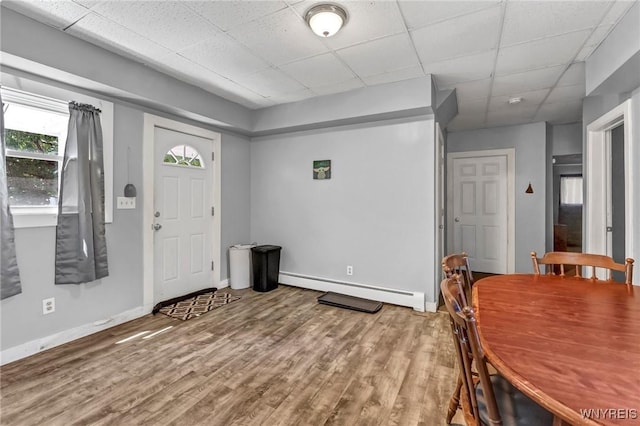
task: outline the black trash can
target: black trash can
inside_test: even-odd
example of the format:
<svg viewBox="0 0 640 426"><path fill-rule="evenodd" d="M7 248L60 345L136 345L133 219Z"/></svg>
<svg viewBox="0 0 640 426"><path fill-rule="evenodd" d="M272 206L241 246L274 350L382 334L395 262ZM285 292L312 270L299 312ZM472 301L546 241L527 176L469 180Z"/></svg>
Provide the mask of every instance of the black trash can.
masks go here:
<svg viewBox="0 0 640 426"><path fill-rule="evenodd" d="M264 292L270 291L278 287L279 267L281 247L273 245L261 245L252 248L253 287L253 291Z"/></svg>

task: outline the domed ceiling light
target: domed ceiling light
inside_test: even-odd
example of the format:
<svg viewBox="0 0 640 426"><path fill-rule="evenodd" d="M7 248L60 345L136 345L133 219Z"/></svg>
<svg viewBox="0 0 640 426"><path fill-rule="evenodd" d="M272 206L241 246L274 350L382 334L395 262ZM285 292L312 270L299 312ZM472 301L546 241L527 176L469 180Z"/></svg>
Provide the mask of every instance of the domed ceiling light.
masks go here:
<svg viewBox="0 0 640 426"><path fill-rule="evenodd" d="M305 15L305 20L314 33L321 37L330 37L336 34L343 26L347 20L347 14L345 10L337 5L329 4L318 4L307 11Z"/></svg>

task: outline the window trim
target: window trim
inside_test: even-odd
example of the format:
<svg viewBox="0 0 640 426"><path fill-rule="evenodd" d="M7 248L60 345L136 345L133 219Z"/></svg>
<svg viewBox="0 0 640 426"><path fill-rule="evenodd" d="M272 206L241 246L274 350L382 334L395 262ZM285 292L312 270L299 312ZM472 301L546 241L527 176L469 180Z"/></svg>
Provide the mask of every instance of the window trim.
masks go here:
<svg viewBox="0 0 640 426"><path fill-rule="evenodd" d="M103 133L104 186L105 194L105 223L113 223L113 161L114 107L113 103L102 99L23 78L16 78L15 81L4 83L1 88L3 100L22 104L48 111L68 113L68 101L72 100L93 105L101 110L101 125ZM11 206L15 228L53 227L57 226L57 206Z"/></svg>

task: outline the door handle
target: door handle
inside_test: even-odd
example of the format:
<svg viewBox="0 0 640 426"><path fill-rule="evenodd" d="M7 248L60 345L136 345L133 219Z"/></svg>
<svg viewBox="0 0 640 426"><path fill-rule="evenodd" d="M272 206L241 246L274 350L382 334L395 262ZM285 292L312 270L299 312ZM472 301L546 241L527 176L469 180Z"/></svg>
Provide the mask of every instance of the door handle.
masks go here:
<svg viewBox="0 0 640 426"><path fill-rule="evenodd" d="M454 220L456 222L460 222L460 218L459 217L455 217Z"/></svg>
<svg viewBox="0 0 640 426"><path fill-rule="evenodd" d="M153 224L152 227L153 230L157 231L161 229L162 227L162 225L160 224Z"/></svg>

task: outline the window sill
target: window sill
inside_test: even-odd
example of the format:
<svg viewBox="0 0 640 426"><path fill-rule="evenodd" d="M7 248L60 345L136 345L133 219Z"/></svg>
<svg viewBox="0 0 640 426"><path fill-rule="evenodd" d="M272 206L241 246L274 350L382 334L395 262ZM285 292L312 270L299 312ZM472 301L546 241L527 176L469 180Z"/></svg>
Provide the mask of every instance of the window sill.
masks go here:
<svg viewBox="0 0 640 426"><path fill-rule="evenodd" d="M15 229L27 228L50 227L57 227L57 213L58 209L57 206L47 207L17 207L13 206L11 209ZM111 221L106 221L106 223L111 223Z"/></svg>
<svg viewBox="0 0 640 426"><path fill-rule="evenodd" d="M13 217L14 227L15 229L24 228L47 227L55 227L57 224L57 207L11 207Z"/></svg>

